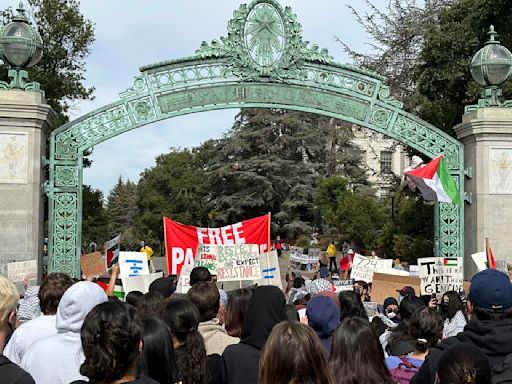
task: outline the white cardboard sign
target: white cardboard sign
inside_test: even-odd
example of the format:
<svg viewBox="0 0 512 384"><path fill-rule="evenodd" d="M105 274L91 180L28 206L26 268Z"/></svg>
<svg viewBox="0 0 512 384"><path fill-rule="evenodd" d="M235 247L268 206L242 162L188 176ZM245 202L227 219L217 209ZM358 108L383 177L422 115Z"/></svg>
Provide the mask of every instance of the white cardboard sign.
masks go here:
<svg viewBox="0 0 512 384"><path fill-rule="evenodd" d="M463 258L452 258L434 257L432 258L422 258L418 259L421 295L429 295L434 293L438 295L448 291L453 291L460 292L463 288Z"/></svg>
<svg viewBox="0 0 512 384"><path fill-rule="evenodd" d="M37 260L26 260L28 261L13 262L7 264L7 278L13 282L21 282L26 278L29 280L33 280L37 279Z"/></svg>
<svg viewBox="0 0 512 384"><path fill-rule="evenodd" d="M119 258L120 278L123 279L123 278L150 274L146 254L141 252L120 252Z"/></svg>
<svg viewBox="0 0 512 384"><path fill-rule="evenodd" d="M376 259L372 257L366 257L359 254L355 253L352 266L351 274L350 278L356 280L362 280L366 282L372 282L374 272L379 272L382 270L386 270L392 267L392 259Z"/></svg>
<svg viewBox="0 0 512 384"><path fill-rule="evenodd" d="M150 284L155 280L163 276L163 272L155 272L157 273L152 273L145 275L140 275L136 276L126 277L122 279L123 287L123 291L127 294L132 291L139 291L143 293L148 293Z"/></svg>

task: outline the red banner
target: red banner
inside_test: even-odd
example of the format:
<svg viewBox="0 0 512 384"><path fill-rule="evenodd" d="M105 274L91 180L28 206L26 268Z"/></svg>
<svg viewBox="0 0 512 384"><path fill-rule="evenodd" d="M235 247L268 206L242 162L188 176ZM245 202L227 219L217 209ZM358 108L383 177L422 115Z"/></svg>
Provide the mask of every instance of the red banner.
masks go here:
<svg viewBox="0 0 512 384"><path fill-rule="evenodd" d="M268 252L270 245L270 213L253 219L247 220L223 227L219 228L201 228L182 224L165 217L163 219L166 248L166 253L168 269L168 274L180 274L183 264L193 264L195 260L195 254L198 244L257 244L261 253Z"/></svg>

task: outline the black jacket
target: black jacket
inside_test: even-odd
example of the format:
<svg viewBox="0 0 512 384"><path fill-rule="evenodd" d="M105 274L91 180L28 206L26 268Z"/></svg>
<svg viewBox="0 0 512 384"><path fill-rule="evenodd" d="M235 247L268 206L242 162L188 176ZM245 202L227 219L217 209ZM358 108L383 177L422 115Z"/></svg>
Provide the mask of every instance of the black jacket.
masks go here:
<svg viewBox="0 0 512 384"><path fill-rule="evenodd" d="M512 354L512 319L505 319L500 321L470 321L466 326L463 332L454 337L448 338L430 350L424 363L415 377L411 380L410 384L427 384L434 383L438 360L445 349L457 343L463 342L470 343L482 350L489 360L491 366L501 364L507 355Z"/></svg>
<svg viewBox="0 0 512 384"><path fill-rule="evenodd" d="M227 384L258 384L259 380L259 364L261 349L259 349L247 344L239 343L240 344L229 345L224 351L223 356L226 367L227 379Z"/></svg>
<svg viewBox="0 0 512 384"><path fill-rule="evenodd" d="M21 368L2 355L0 353L0 382L3 384L35 384L35 382L31 376Z"/></svg>

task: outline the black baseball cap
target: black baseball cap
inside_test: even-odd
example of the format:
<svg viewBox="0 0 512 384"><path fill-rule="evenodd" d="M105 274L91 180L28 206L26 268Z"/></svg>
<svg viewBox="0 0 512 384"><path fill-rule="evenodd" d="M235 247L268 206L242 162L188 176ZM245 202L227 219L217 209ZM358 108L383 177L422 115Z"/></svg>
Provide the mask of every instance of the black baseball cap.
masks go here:
<svg viewBox="0 0 512 384"><path fill-rule="evenodd" d="M163 277L162 277L155 280L150 284L149 288L149 292L157 292L161 294L165 298L169 297L175 292L176 288L173 283L171 279Z"/></svg>

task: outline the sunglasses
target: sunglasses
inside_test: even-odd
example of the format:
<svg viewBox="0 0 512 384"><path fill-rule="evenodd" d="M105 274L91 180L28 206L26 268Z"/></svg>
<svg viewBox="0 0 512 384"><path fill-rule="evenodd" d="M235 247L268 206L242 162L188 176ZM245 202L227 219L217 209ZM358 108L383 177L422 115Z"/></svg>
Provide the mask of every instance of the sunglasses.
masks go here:
<svg viewBox="0 0 512 384"><path fill-rule="evenodd" d="M398 309L386 309L387 314L388 313L390 313L394 312L396 314L398 313Z"/></svg>

